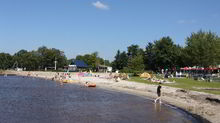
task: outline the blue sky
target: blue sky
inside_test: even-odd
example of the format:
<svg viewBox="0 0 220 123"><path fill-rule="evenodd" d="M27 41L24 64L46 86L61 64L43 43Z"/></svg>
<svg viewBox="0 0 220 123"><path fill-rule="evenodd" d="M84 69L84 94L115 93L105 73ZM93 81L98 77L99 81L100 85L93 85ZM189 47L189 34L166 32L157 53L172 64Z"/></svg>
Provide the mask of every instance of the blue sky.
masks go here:
<svg viewBox="0 0 220 123"><path fill-rule="evenodd" d="M83 55L87 53L98 52L100 57L110 60L114 60L114 57L118 49L122 51L126 51L128 46L132 44L137 44L141 47L144 48L148 42L151 42L159 39L164 36L170 36L176 44L184 45L186 37L190 35L192 32L196 32L201 29L206 31L210 30L218 35L220 34L220 0L0 0L0 52L5 52L13 54L21 49L34 50L43 45L49 48L56 48L62 50L68 58L73 58L77 55Z"/></svg>

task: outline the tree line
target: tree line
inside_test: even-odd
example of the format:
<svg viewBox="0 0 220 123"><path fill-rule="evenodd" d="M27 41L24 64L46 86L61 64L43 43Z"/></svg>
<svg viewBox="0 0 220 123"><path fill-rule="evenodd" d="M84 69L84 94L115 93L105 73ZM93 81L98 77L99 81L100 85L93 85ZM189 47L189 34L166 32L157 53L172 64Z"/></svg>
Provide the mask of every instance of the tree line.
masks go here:
<svg viewBox="0 0 220 123"><path fill-rule="evenodd" d="M110 64L109 60L106 60L98 56L98 52L95 52L90 54L80 55L76 56L76 58L70 59L68 60L65 55L64 52L58 49L52 48L48 48L44 46L40 47L37 50L29 51L23 49L19 51L13 55L11 55L7 53L0 53L0 69L4 69L3 70L9 69L22 68L26 70L45 70L45 68L49 68L53 70L54 70L55 65L55 61L57 61L57 68L61 68L61 70L65 67L63 66L67 66L70 64L75 60L82 60L90 67L88 68L94 70L92 71L97 71L99 65L102 65L111 66L111 62Z"/></svg>
<svg viewBox="0 0 220 123"><path fill-rule="evenodd" d="M205 67L214 67L220 64L220 40L219 36L212 32L211 31L207 32L200 30L199 32L193 33L188 37L186 39L184 47L174 43L172 39L168 36L169 37L162 37L161 39L150 42L146 45L145 49L140 48L138 45L132 45L127 48L127 52L118 50L115 59L112 63L113 69L122 71L123 72L139 73L145 71L143 70L148 70L157 71L161 69L168 69L172 70L187 66L191 67L194 66L207 68Z"/></svg>
<svg viewBox="0 0 220 123"><path fill-rule="evenodd" d="M56 59L57 63L58 61L57 68L63 68L63 66L67 65L67 59L63 51L61 51L58 49L52 48L50 49L44 46L40 47L35 51L28 51L23 49L19 51L13 55L11 55L7 53L0 53L0 69L9 69L22 68L28 70L42 70L46 68L50 68L54 67L55 61Z"/></svg>
<svg viewBox="0 0 220 123"><path fill-rule="evenodd" d="M79 55L72 59L67 60L67 59L63 51L53 48L48 48L44 46L40 47L36 50L31 51L23 50L23 49L19 51L13 55L6 53L0 53L0 69L13 69L17 67L21 68L25 68L27 70L43 70L46 68L50 68L54 67L55 61L57 61L57 68L62 68L68 65L74 60L83 60L89 67L89 69L96 71L98 66L101 65L112 66L114 70L120 70L121 72L138 73L148 70L157 71L161 69L178 69L182 67L189 66L209 67L212 66L212 67L220 64L220 37L211 31L207 32L200 30L199 32L193 33L188 37L186 39L184 47L174 43L172 39L168 36L152 42L147 43L145 48L143 49L136 45L132 45L127 47L127 51L122 51L118 50L115 56L115 60L111 62L100 57L99 58L98 52L90 53L92 54Z"/></svg>

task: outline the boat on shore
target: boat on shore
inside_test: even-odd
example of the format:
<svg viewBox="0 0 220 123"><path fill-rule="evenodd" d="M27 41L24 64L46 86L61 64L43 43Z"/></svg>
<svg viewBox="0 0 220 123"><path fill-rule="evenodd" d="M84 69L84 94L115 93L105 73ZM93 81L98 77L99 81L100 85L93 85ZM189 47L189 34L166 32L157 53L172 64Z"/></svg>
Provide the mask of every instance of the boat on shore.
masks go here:
<svg viewBox="0 0 220 123"><path fill-rule="evenodd" d="M95 83L91 83L87 82L86 81L85 86L90 87L96 87L96 84Z"/></svg>

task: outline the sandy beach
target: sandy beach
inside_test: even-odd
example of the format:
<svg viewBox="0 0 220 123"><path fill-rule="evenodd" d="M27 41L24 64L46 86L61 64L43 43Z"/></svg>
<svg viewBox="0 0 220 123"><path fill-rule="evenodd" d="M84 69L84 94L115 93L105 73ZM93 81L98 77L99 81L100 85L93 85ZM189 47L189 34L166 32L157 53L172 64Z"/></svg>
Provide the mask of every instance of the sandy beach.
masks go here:
<svg viewBox="0 0 220 123"><path fill-rule="evenodd" d="M183 109L193 114L198 115L204 118L213 123L219 123L220 119L220 105L219 101L220 99L220 95L208 94L206 93L184 90L177 88L167 87L162 85L162 102L165 104L170 104ZM99 89L100 88L111 90L118 91L148 98L152 100L156 98L157 97L156 92L157 85L152 85L134 82L123 80L119 80L121 81L117 82L113 79L109 79L109 74L105 73L93 73L92 76L78 76L78 73L70 73L71 79L71 83L74 84L79 84L84 85L86 81L87 82L95 83ZM23 71L19 72L13 71L7 71L8 74L14 74L24 76L38 77L46 79L53 79L57 73L55 72L37 72L35 71L31 72Z"/></svg>

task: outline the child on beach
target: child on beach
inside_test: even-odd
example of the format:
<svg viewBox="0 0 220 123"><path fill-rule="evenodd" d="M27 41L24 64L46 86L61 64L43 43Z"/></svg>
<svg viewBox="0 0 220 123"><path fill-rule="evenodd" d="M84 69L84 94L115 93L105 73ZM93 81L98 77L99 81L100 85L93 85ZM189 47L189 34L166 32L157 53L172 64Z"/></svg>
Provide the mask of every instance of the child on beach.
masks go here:
<svg viewBox="0 0 220 123"><path fill-rule="evenodd" d="M157 88L157 93L158 97L153 101L156 103L158 99L160 103L162 103L161 100L160 95L161 97L161 84L160 82Z"/></svg>

